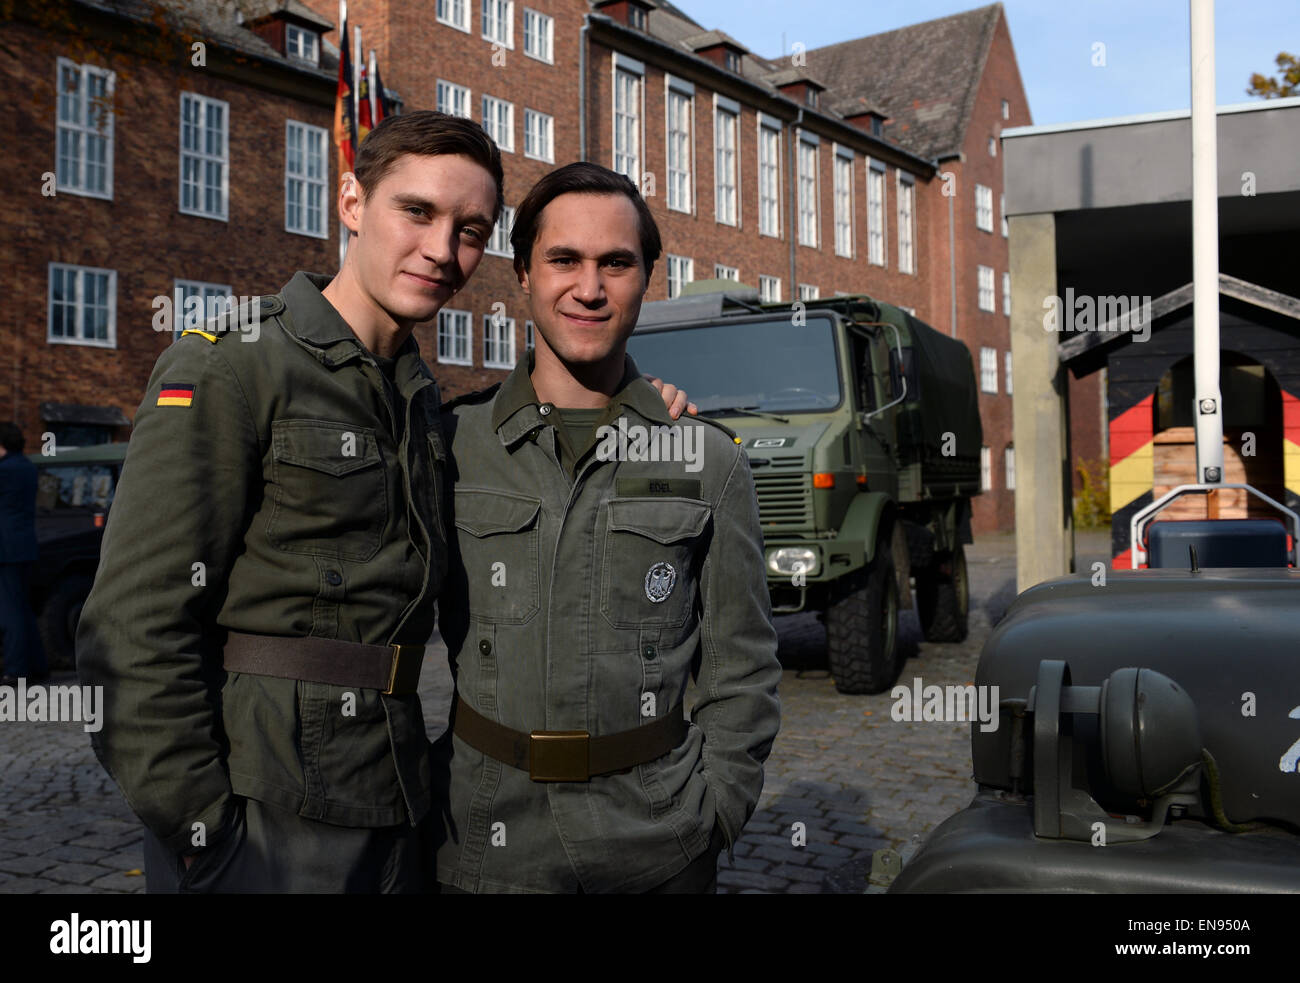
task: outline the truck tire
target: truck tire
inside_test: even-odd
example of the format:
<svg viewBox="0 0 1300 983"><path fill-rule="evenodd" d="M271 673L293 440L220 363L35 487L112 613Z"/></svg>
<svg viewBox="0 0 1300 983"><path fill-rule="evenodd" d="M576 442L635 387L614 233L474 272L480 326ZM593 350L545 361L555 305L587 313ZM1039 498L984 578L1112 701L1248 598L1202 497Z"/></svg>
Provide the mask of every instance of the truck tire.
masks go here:
<svg viewBox="0 0 1300 983"><path fill-rule="evenodd" d="M825 618L829 669L839 692L847 694L874 694L882 692L894 684L901 668L897 632L899 600L893 560L889 549L878 546L875 559L868 569L846 576L833 587Z"/></svg>
<svg viewBox="0 0 1300 983"><path fill-rule="evenodd" d="M969 584L963 546L958 545L954 551L935 554L934 560L928 568L916 576L916 596L918 616L925 640L935 642L961 642L968 636ZM940 567L944 567L951 572L943 573Z"/></svg>
<svg viewBox="0 0 1300 983"><path fill-rule="evenodd" d="M37 619L38 630L43 644L48 665L51 670L75 668L75 634L82 607L90 592L94 579L86 574L77 573L61 577L47 596Z"/></svg>

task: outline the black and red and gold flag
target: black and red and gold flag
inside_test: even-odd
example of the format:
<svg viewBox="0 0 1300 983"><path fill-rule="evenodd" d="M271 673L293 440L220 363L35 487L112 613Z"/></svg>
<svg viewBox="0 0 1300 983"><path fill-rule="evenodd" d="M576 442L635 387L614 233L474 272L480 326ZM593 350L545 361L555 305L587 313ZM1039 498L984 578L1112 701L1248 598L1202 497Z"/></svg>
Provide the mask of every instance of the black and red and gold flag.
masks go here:
<svg viewBox="0 0 1300 983"><path fill-rule="evenodd" d="M340 16L339 45L340 52L334 126L334 139L340 155L340 173L352 170L358 143L355 107L355 95L353 91L353 68L350 53L350 40L346 18L346 3L340 3Z"/></svg>

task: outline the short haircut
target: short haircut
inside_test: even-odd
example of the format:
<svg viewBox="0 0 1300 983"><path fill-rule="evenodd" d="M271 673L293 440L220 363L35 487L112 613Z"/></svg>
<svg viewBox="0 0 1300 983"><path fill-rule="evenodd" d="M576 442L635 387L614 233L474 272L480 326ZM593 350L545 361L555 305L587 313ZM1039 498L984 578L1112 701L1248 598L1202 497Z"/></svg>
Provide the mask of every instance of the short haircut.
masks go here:
<svg viewBox="0 0 1300 983"><path fill-rule="evenodd" d="M660 233L650 210L633 182L626 176L592 162L574 162L552 171L538 181L518 207L510 237L516 271L529 270L532 250L538 234L541 215L546 206L558 196L569 193L608 195L626 195L637 210L640 247L647 281L662 249Z"/></svg>
<svg viewBox="0 0 1300 983"><path fill-rule="evenodd" d="M402 156L409 154L431 156L444 154L465 156L482 166L494 179L497 191L493 219L494 224L502 213L504 201L504 179L500 150L479 124L469 119L428 110L386 117L363 140L357 154L353 170L365 198L377 186Z"/></svg>
<svg viewBox="0 0 1300 983"><path fill-rule="evenodd" d="M0 444L8 453L21 454L25 446L25 440L21 430L13 421L0 423Z"/></svg>

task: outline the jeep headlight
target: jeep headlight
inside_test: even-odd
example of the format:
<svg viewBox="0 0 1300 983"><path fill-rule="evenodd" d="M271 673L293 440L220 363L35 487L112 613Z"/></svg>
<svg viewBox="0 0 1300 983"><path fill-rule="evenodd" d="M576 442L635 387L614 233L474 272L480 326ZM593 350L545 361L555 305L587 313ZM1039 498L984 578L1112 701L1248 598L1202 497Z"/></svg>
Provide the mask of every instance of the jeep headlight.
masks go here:
<svg viewBox="0 0 1300 983"><path fill-rule="evenodd" d="M783 547L769 551L767 558L768 567L771 572L782 575L789 576L799 573L810 575L816 574L818 569L818 556L812 549Z"/></svg>

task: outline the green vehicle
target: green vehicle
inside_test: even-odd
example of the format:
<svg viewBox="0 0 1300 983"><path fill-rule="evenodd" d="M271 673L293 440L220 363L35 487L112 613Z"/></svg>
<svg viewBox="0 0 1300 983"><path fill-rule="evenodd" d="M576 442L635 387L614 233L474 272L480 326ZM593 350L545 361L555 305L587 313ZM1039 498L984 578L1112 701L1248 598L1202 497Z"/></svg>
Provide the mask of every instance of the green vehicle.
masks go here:
<svg viewBox="0 0 1300 983"><path fill-rule="evenodd" d="M979 493L982 434L971 355L963 343L943 335L901 309L862 294L790 304L760 304L753 289L727 280L690 284L682 297L644 305L628 349L641 370L671 380L689 393L703 414L722 421L743 440L756 486L774 614L818 611L826 621L828 664L840 693L880 693L891 686L902 669L897 627L899 607L912 607L911 581L915 580L917 613L927 641L961 641L967 633L968 585L963 545L971 542L970 498Z"/></svg>

